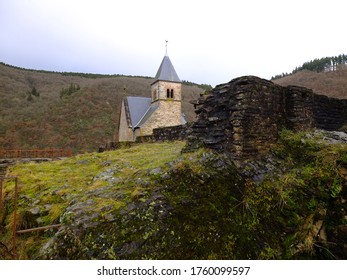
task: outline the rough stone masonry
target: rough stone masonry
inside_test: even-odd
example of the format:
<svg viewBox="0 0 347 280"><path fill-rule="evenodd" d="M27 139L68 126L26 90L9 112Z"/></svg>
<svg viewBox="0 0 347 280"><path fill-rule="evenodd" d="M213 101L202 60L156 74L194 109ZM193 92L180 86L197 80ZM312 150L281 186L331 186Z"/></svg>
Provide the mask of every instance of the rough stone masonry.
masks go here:
<svg viewBox="0 0 347 280"><path fill-rule="evenodd" d="M252 76L244 76L233 80L228 83L217 86L206 96L192 102L195 106L198 119L187 130L188 148L192 150L196 147L203 146L229 153L236 159L253 157L267 150L278 138L278 132L284 128L300 131L316 128L327 130L338 130L347 124L347 100L331 98L313 93L312 90L303 87L293 86L282 87L269 81Z"/></svg>

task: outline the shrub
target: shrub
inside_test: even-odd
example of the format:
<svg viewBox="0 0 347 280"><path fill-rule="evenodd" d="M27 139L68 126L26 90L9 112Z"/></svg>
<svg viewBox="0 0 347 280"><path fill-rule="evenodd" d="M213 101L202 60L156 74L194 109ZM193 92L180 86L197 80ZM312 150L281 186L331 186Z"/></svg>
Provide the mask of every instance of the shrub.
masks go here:
<svg viewBox="0 0 347 280"><path fill-rule="evenodd" d="M72 82L68 88L63 88L60 92L60 97L61 99L67 96L71 96L74 93L80 90L80 86L78 84L74 84Z"/></svg>

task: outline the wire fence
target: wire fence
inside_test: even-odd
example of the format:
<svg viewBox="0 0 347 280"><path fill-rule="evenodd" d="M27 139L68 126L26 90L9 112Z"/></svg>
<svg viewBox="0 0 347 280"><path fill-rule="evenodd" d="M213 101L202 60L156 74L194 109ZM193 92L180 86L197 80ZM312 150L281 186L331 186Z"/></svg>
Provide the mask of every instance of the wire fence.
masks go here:
<svg viewBox="0 0 347 280"><path fill-rule="evenodd" d="M40 227L17 230L17 216L18 198L19 192L18 181L18 177L14 177L10 176L11 177L0 176L0 217L4 209L3 199L3 195L4 181L14 181L14 185L13 206L13 214L12 237L12 242L11 246L0 241L0 259L5 259L9 258L16 259L17 257L17 234L22 234L29 233L37 231L42 231L61 227L61 224L56 224L44 226ZM0 234L1 233L1 227L0 229Z"/></svg>
<svg viewBox="0 0 347 280"><path fill-rule="evenodd" d="M5 159L9 159L30 158L49 158L66 157L70 157L73 155L72 150L66 149L10 149L8 150L0 149L0 158Z"/></svg>

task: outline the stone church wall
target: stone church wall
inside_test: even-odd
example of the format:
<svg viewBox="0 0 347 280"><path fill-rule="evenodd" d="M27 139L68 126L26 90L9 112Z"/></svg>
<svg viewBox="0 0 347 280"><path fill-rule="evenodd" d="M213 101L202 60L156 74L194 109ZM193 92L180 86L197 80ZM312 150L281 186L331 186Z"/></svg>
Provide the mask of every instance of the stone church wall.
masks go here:
<svg viewBox="0 0 347 280"><path fill-rule="evenodd" d="M121 107L121 113L120 117L118 133L118 137L119 141L134 141L133 137L133 133L131 129L129 126L126 115L125 106L126 106L124 101L123 100Z"/></svg>
<svg viewBox="0 0 347 280"><path fill-rule="evenodd" d="M168 100L166 101L160 101L159 107L151 116L147 121L141 128L138 136L142 136L149 135L153 134L153 129L155 128L169 126L174 126L182 124L181 113L181 101Z"/></svg>
<svg viewBox="0 0 347 280"><path fill-rule="evenodd" d="M167 89L169 89L171 93L171 88L173 91L173 99L176 100L181 100L182 88L182 87L181 83L172 82L166 81L157 81L156 83L152 84L151 89L152 87L152 99L156 100L160 99L161 100L166 100L167 98ZM156 94L153 93L156 91ZM155 95L156 98L154 98L154 95Z"/></svg>

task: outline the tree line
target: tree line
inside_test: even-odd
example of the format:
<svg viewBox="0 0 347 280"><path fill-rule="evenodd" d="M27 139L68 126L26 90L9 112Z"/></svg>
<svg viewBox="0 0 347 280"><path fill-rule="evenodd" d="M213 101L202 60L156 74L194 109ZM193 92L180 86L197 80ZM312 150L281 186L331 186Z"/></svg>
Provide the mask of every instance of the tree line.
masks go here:
<svg viewBox="0 0 347 280"><path fill-rule="evenodd" d="M207 91L212 89L212 86L209 84L199 84L192 82L191 82L187 80L182 80L182 84L184 84L190 86L196 86Z"/></svg>
<svg viewBox="0 0 347 280"><path fill-rule="evenodd" d="M96 79L99 78L111 78L120 77L141 78L152 79L152 77L147 76L133 75L113 74L95 74L91 73L73 72L63 72L55 71L43 70L29 69L11 65L6 63L0 62L0 66L1 65L15 69L27 71L32 72L48 74L59 74L63 76L75 76L79 77Z"/></svg>
<svg viewBox="0 0 347 280"><path fill-rule="evenodd" d="M326 57L318 59L315 59L308 62L303 63L303 65L299 67L297 67L290 73L283 73L272 77L271 79L273 80L281 78L295 73L299 71L306 70L313 71L319 73L319 72L336 71L338 67L338 65L343 65L347 64L347 55L343 54L341 54L337 56Z"/></svg>

